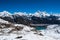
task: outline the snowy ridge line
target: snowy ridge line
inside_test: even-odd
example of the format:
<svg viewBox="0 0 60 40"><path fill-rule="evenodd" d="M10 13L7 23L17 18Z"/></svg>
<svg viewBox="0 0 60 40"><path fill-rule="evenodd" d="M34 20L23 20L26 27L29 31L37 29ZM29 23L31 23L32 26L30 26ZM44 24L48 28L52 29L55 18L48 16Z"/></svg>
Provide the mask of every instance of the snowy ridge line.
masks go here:
<svg viewBox="0 0 60 40"><path fill-rule="evenodd" d="M17 12L11 13L7 11L2 11L4 12L0 12L0 18L2 16L3 17L8 16L6 17L11 17L12 19L12 15L16 15L25 16L29 16L27 17L31 16L42 17L43 16L44 17L52 15L55 16L59 16L60 18L60 14L59 13L55 14L50 14L44 11L43 12L39 11L35 12L36 13L31 13L21 12Z"/></svg>
<svg viewBox="0 0 60 40"><path fill-rule="evenodd" d="M45 16L43 17L48 16L49 16L51 15L46 12L44 12L38 11L34 13L30 13L22 12L17 12L11 13L7 11L2 11L4 12L0 12L0 16L4 16L2 17L6 16L11 17L11 15L15 15L26 16L35 16L40 17Z"/></svg>

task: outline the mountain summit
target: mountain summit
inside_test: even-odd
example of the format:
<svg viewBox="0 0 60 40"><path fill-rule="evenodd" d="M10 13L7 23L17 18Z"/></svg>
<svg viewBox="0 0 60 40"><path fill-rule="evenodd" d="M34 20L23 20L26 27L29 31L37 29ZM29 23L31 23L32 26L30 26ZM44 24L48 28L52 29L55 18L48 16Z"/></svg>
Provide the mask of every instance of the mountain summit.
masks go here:
<svg viewBox="0 0 60 40"><path fill-rule="evenodd" d="M39 17L44 17L49 16L51 15L46 12L45 12L38 11L34 13L34 16Z"/></svg>
<svg viewBox="0 0 60 40"><path fill-rule="evenodd" d="M12 14L7 11L2 11L4 12L0 12L0 16L4 17L7 16L11 16Z"/></svg>

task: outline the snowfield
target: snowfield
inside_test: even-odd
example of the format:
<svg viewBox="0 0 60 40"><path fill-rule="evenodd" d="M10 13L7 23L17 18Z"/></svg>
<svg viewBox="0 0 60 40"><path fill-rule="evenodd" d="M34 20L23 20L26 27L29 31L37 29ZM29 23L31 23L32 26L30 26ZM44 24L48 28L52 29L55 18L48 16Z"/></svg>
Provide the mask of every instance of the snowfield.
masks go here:
<svg viewBox="0 0 60 40"><path fill-rule="evenodd" d="M9 22L2 19L0 19L0 40L60 40L60 25L48 25L46 29L44 30L37 30L33 27L28 26L21 24L14 24Z"/></svg>

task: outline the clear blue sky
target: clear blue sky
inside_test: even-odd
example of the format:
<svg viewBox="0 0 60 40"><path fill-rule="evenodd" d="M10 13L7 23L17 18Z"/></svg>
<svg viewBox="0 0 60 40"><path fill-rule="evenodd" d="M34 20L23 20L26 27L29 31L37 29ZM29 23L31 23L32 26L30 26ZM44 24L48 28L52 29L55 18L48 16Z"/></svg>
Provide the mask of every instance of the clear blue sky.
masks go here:
<svg viewBox="0 0 60 40"><path fill-rule="evenodd" d="M43 11L56 13L60 13L60 0L0 0L0 11L4 11L5 10L11 12L20 12L18 11L23 12L27 12L27 13L31 12L32 13L38 11L38 10Z"/></svg>

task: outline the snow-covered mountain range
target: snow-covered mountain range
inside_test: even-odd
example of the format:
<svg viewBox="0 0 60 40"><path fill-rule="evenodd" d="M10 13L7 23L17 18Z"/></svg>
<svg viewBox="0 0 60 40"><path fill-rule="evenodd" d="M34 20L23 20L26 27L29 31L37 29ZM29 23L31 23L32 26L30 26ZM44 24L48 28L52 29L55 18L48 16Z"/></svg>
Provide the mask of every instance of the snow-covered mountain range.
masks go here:
<svg viewBox="0 0 60 40"><path fill-rule="evenodd" d="M60 25L59 24L60 23L60 16L58 16L54 14L54 15L52 15L45 12L41 12L39 11L34 13L34 14L31 14L31 13L30 14L22 13L22 12L15 12L15 14L12 14L6 11L0 12L0 40L60 40ZM36 28L34 27L29 26L30 23L51 23L51 25L46 26L46 29L43 30L36 30ZM53 23L57 23L57 24L53 25ZM23 25L23 24L26 24L26 25ZM27 26L28 25L28 26Z"/></svg>
<svg viewBox="0 0 60 40"><path fill-rule="evenodd" d="M0 18L13 23L24 24L32 24L30 23L35 24L41 24L39 23L48 24L46 23L51 24L60 24L60 14L50 14L46 12L36 11L38 12L32 13L20 12L16 12L12 14L13 13L9 13L8 11L2 11L4 12L0 12Z"/></svg>
<svg viewBox="0 0 60 40"><path fill-rule="evenodd" d="M11 13L7 11L2 11L4 12L0 12L0 16L4 17L8 16L9 17L13 15L25 16L31 16L42 17L43 16L44 17L52 15L55 16L60 16L60 14L56 13L58 14L51 13L53 14L50 14L44 11L43 12L39 11L35 12L36 13L31 13L21 12L17 12Z"/></svg>
<svg viewBox="0 0 60 40"><path fill-rule="evenodd" d="M26 16L32 16L41 17L44 16L42 17L49 16L51 15L46 12L42 12L38 11L34 13L30 13L22 12L17 12L11 13L7 11L2 11L4 12L0 12L0 16L5 17L6 16L11 17L9 16L15 15Z"/></svg>

